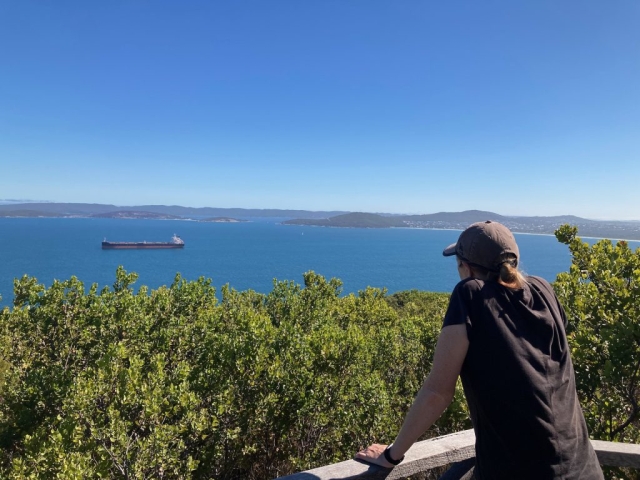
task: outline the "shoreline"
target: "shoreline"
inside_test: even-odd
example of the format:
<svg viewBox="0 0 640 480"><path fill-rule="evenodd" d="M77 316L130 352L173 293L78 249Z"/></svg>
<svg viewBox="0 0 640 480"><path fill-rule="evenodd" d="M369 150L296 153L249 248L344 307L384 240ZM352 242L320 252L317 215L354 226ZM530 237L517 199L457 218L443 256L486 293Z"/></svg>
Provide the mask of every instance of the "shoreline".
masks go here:
<svg viewBox="0 0 640 480"><path fill-rule="evenodd" d="M0 216L0 221L4 219L30 219L47 220L51 219L74 220L80 219L95 220L145 220L168 221L179 221L205 223L222 223L226 224L245 223L250 223L252 220L236 219L239 221L203 221L202 219L188 218L146 218L124 217L107 217L75 216L70 215L68 216ZM287 224L274 220L272 223L283 226L305 227L324 228L339 228L373 230L388 229L411 230L457 231L462 232L464 228L412 227L410 226L374 227L342 226L328 225L323 225ZM614 237L612 236L602 236L582 235L578 232L579 238L586 240L609 240L614 244L620 241L637 244L640 249L640 238L636 239ZM514 235L525 235L554 236L554 233L528 232L513 230Z"/></svg>
<svg viewBox="0 0 640 480"><path fill-rule="evenodd" d="M287 227L305 227L318 228L349 229L376 230L394 229L401 230L419 230L442 231L455 231L462 232L464 228L445 228L423 227L354 227L356 226L348 227L329 225L315 225L293 224L289 224L277 223ZM613 242L623 241L631 243L638 243L640 249L640 239L630 239L606 237L598 237L577 235L582 239L597 240L609 240ZM542 236L555 237L554 233L523 232L511 230L514 235L523 235Z"/></svg>

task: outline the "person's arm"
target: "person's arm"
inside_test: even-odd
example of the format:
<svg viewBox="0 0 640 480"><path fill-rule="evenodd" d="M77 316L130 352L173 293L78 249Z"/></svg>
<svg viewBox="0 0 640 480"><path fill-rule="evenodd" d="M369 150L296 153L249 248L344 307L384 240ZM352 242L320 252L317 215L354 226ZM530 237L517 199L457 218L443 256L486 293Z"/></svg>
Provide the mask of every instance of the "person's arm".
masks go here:
<svg viewBox="0 0 640 480"><path fill-rule="evenodd" d="M466 356L469 344L465 324L444 327L441 332L436 347L431 371L417 395L389 452L393 459L400 459L411 446L440 416L451 402L455 392L455 386L463 363ZM387 445L374 444L356 454L355 458L390 468L394 466L384 458L383 452Z"/></svg>

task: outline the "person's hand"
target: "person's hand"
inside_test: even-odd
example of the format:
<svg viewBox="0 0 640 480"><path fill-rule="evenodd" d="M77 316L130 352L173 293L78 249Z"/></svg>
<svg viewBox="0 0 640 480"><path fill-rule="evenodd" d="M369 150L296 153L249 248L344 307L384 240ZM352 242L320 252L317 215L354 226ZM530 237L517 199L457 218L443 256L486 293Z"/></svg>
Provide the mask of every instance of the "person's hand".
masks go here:
<svg viewBox="0 0 640 480"><path fill-rule="evenodd" d="M355 459L362 460L369 463L381 466L387 468L393 468L394 466L386 460L383 453L387 446L388 445L373 444L368 447L362 450L356 454Z"/></svg>

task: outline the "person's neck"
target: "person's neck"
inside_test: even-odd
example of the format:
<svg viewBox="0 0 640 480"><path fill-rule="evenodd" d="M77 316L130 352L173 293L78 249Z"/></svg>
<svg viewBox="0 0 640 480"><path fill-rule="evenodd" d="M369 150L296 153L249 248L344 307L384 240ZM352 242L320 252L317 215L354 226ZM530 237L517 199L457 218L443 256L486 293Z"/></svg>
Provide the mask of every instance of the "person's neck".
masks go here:
<svg viewBox="0 0 640 480"><path fill-rule="evenodd" d="M522 285L517 280L509 283L501 281L502 280L498 279L497 282L502 285L508 288L513 289L517 289L522 288Z"/></svg>
<svg viewBox="0 0 640 480"><path fill-rule="evenodd" d="M478 274L480 273L473 271L472 272L471 278L481 280L486 282L492 280L500 284L501 285L511 289L517 289L522 288L521 283L517 280L508 283L503 281L498 277L498 278L491 279L486 276Z"/></svg>

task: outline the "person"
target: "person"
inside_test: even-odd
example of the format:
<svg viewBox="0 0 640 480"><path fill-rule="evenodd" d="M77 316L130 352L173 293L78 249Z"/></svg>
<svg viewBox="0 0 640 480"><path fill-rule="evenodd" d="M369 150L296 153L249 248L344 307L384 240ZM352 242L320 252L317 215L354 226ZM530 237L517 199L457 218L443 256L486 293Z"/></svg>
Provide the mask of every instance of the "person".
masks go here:
<svg viewBox="0 0 640 480"><path fill-rule="evenodd" d="M600 480L604 477L588 436L587 428L577 396L574 373L565 331L566 319L564 311L548 282L535 276L526 277L518 270L519 250L514 237L507 227L497 222L488 221L473 224L463 231L456 242L445 249L443 255L456 257L460 281L453 290L434 354L432 369L415 399L394 442L390 446L375 444L357 453L357 459L391 468L402 460L406 451L438 418L453 399L457 377L461 378L476 438L476 458L472 478L480 480L552 480Z"/></svg>

